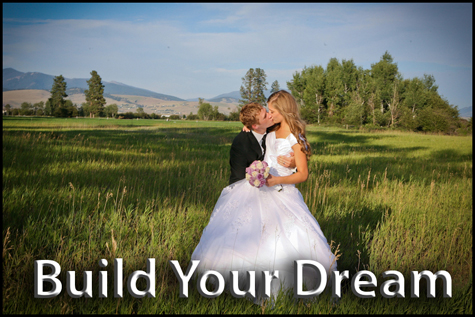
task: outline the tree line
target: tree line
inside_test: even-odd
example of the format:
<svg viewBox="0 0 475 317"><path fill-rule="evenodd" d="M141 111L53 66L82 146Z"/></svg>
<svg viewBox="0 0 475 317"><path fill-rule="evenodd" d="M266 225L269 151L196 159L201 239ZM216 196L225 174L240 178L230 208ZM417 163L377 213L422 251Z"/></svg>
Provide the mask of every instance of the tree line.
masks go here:
<svg viewBox="0 0 475 317"><path fill-rule="evenodd" d="M91 78L87 81L88 89L84 91L86 102L79 107L70 100L66 99L67 95L67 83L62 75L56 76L50 92L51 96L46 103L42 101L34 104L23 102L20 109L12 109L8 103L5 107L7 114L16 115L29 115L63 117L83 117L88 116L92 118L97 117L109 117L123 119L134 119L138 118L145 119L163 119L168 118L173 120L184 119L192 120L239 121L239 112L235 111L228 116L218 111L218 106L213 107L210 103L205 103L203 98L199 98L199 107L198 114L191 113L187 116L174 114L169 116L164 116L153 113L149 114L144 111L143 107L137 107L136 112L127 112L119 114L117 104L113 104L105 106L106 102L104 95L104 86L101 78L97 72L93 70L91 73Z"/></svg>
<svg viewBox="0 0 475 317"><path fill-rule="evenodd" d="M339 61L335 58L331 58L325 69L321 66L314 66L306 67L300 72L295 72L292 79L287 82L287 87L300 104L303 118L309 123L326 124L340 124L371 128L391 128L416 131L455 133L462 130L471 129L471 119L467 121L460 118L457 108L449 103L446 99L439 95L434 76L426 74L421 78L404 79L398 70L398 66L393 60L392 56L386 51L379 62L372 64L370 69L364 69L356 66L352 59Z"/></svg>
<svg viewBox="0 0 475 317"><path fill-rule="evenodd" d="M371 69L365 69L356 66L352 59L340 61L332 57L325 68L318 66L304 67L302 71L294 73L292 79L285 84L300 105L302 118L308 123L362 127L369 129L382 129L387 128L416 131L455 133L465 134L471 133L472 119L468 121L460 118L458 110L439 94L434 76L426 74L421 78L404 79L398 70L398 66L393 60L392 56L386 51L379 62L371 65ZM240 107L249 102L257 102L266 107L266 98L264 94L267 84L265 71L259 68L251 68L242 79ZM278 82L274 80L270 93L280 90Z"/></svg>
<svg viewBox="0 0 475 317"><path fill-rule="evenodd" d="M472 118L468 121L460 118L458 110L440 95L433 75L424 74L422 78L403 79L391 55L386 51L378 62L371 65L371 69L364 69L356 66L353 60L331 58L325 68L319 65L305 66L302 71L294 73L292 79L285 84L300 105L302 117L307 123L354 126L369 129L380 129L389 128L416 131L454 133L464 134L472 132ZM29 115L34 114L60 117L85 116L93 117L100 116L128 118L158 119L164 117L153 113L149 115L139 106L136 112L119 113L117 104L105 106L104 87L100 76L93 70L87 83L89 88L85 90L86 102L79 107L66 98L66 83L62 75L55 77L51 92L51 96L46 103L41 102L33 104L23 103L20 109L12 109L9 105L4 106L8 113ZM172 115L174 119L230 121L239 121L239 112L241 107L250 102L257 102L266 107L267 74L261 68L250 68L242 79L240 90L241 97L238 107L227 116L218 111L218 106L213 106L200 97L198 113L180 116ZM279 82L275 80L272 84L270 93L280 90Z"/></svg>
<svg viewBox="0 0 475 317"><path fill-rule="evenodd" d="M88 89L84 91L86 101L79 107L70 100L64 98L68 97L66 92L67 88L67 84L63 76L61 75L55 77L50 93L51 95L46 102L41 101L33 104L25 102L22 103L20 109L11 109L11 106L7 104L5 108L8 113L14 115L32 115L62 117L88 116L93 117L99 116L114 117L118 114L118 106L115 104L105 106L106 102L104 95L104 86L101 77L94 69L91 73L91 78L87 81Z"/></svg>

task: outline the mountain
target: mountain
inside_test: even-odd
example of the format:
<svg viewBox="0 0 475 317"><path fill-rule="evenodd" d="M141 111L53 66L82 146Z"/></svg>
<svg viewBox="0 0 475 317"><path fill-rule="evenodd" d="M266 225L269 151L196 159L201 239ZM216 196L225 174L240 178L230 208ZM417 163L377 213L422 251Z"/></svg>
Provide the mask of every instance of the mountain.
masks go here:
<svg viewBox="0 0 475 317"><path fill-rule="evenodd" d="M241 95L240 91L233 91L228 93L222 94L217 96L206 100L212 102L218 102L235 103L239 103L240 98L241 100ZM265 89L264 94L265 95L267 99L270 95L270 90L266 90ZM198 101L198 98L194 98L192 99L187 99L187 101Z"/></svg>
<svg viewBox="0 0 475 317"><path fill-rule="evenodd" d="M217 102L234 103L239 103L239 101L241 98L240 92L238 91L233 91L233 92L222 94L212 98L207 101L213 102Z"/></svg>
<svg viewBox="0 0 475 317"><path fill-rule="evenodd" d="M472 117L472 107L466 107L464 108L459 110L459 117L463 118L467 118Z"/></svg>
<svg viewBox="0 0 475 317"><path fill-rule="evenodd" d="M54 81L54 76L36 72L28 72L26 73L20 72L12 68L3 69L3 91L13 90L34 89L45 90L50 91ZM139 88L116 82L103 82L104 86L104 94L113 95L111 94L124 95L129 95L149 97L165 100L174 101L184 101L183 99L173 96L158 93L148 90ZM83 89L88 89L87 80L89 79L82 79L72 78L74 79L65 78L68 89L76 88Z"/></svg>

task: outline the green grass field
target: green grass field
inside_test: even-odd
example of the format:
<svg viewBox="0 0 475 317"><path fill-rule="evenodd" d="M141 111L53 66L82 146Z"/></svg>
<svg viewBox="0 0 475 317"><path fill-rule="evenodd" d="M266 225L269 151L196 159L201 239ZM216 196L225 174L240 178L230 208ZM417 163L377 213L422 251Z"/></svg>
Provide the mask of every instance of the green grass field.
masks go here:
<svg viewBox="0 0 475 317"><path fill-rule="evenodd" d="M177 260L185 270L222 189L229 183L229 145L243 126L238 122L204 122L145 120L18 118L3 117L3 313L191 313L310 314L347 313L370 314L400 313L419 314L472 313L472 136L450 136L395 132L368 133L329 127L307 126L307 136L313 149L307 181L297 186L335 252L338 247L338 271L350 270L350 279L357 271L368 270L378 276L378 287L364 290L376 290L376 299L363 299L353 294L348 280L344 281L342 298L336 303L331 302L329 293L324 293L313 301L294 300L291 294L283 294L275 308L258 306L225 293L214 299L208 299L197 293L196 284L190 285L190 298L179 298L179 283L168 261ZM113 297L114 258L124 258L124 279L137 270L146 270L147 258L156 258L156 298L133 298L124 283L124 298ZM49 299L34 298L34 260L54 260L60 264L63 289L59 296ZM422 279L420 298L410 298L410 271L448 271L452 278L452 298L442 298L440 278L435 298L427 298L427 287ZM383 298L379 290L383 271L396 270L405 275L405 298ZM93 298L71 298L66 292L66 271L76 271L76 288L82 289L84 271L93 271ZM108 298L98 298L98 271L108 271ZM98 266L99 259L106 259L109 264L105 269ZM139 290L146 286L139 280Z"/></svg>

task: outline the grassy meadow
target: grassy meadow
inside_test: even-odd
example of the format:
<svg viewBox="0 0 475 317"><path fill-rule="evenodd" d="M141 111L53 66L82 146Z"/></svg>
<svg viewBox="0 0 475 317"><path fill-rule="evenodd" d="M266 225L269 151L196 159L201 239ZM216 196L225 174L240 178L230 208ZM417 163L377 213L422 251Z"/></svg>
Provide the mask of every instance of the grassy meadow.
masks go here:
<svg viewBox="0 0 475 317"><path fill-rule="evenodd" d="M275 307L257 305L225 293L212 300L199 295L195 284L190 284L189 299L179 297L179 283L168 261L177 260L185 270L222 189L229 183L229 145L243 126L238 122L201 122L148 120L74 119L3 117L3 313L174 313L322 314L335 313L379 314L392 313L429 314L472 313L472 137L392 132L368 132L331 127L307 126L307 136L313 149L307 182L296 185L338 256L338 271L350 270L350 280L358 271L369 270L378 277L378 287L362 289L376 291L376 298L366 299L354 296L349 280L342 281L342 298L335 303L326 292L314 300L294 300L291 294L283 294ZM123 258L125 279L135 270L146 270L147 258L156 258L156 293L154 298L134 298L128 293L125 280L123 299L114 298L114 258ZM60 280L64 286L59 296L49 299L34 298L34 260L54 260L61 265ZM426 281L422 279L420 299L410 297L410 271L448 271L452 278L452 298L443 298L441 279L437 280L436 298L427 298ZM384 298L381 294L382 272L395 269L405 275L405 298ZM71 298L66 291L66 271L76 271L76 289L83 289L83 271L93 271L93 298ZM98 298L99 271L108 271L108 298ZM110 265L103 269L97 264L100 259L106 259ZM139 280L139 289L144 289L143 279Z"/></svg>

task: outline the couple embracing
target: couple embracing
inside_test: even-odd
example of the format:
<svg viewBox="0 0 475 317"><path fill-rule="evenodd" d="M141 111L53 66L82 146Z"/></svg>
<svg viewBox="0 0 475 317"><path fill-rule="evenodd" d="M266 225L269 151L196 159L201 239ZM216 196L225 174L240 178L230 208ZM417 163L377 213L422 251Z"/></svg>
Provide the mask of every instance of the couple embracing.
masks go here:
<svg viewBox="0 0 475 317"><path fill-rule="evenodd" d="M231 176L230 185L224 188L216 204L198 245L192 255L191 260L201 260L197 271L202 272L209 270L218 271L228 281L230 277L230 271L239 271L241 290L246 287L247 271L256 271L256 287L262 290L263 282L259 279L263 271L278 272L278 277L271 282L271 293L274 298L281 289L285 291L294 287L294 260L313 260L323 265L329 278L332 270L336 270L336 260L318 223L309 210L295 184L306 181L308 174L307 162L311 154L311 148L305 136L305 124L300 118L298 105L292 95L283 90L271 94L268 100L268 111L259 104L253 102L242 107L239 119L250 132L243 131L234 139L230 153ZM246 168L256 160L265 161L270 168L266 184L260 188L252 186L246 178ZM316 284L315 270L304 268L303 277L308 290ZM261 297L255 296L254 303L261 303Z"/></svg>

